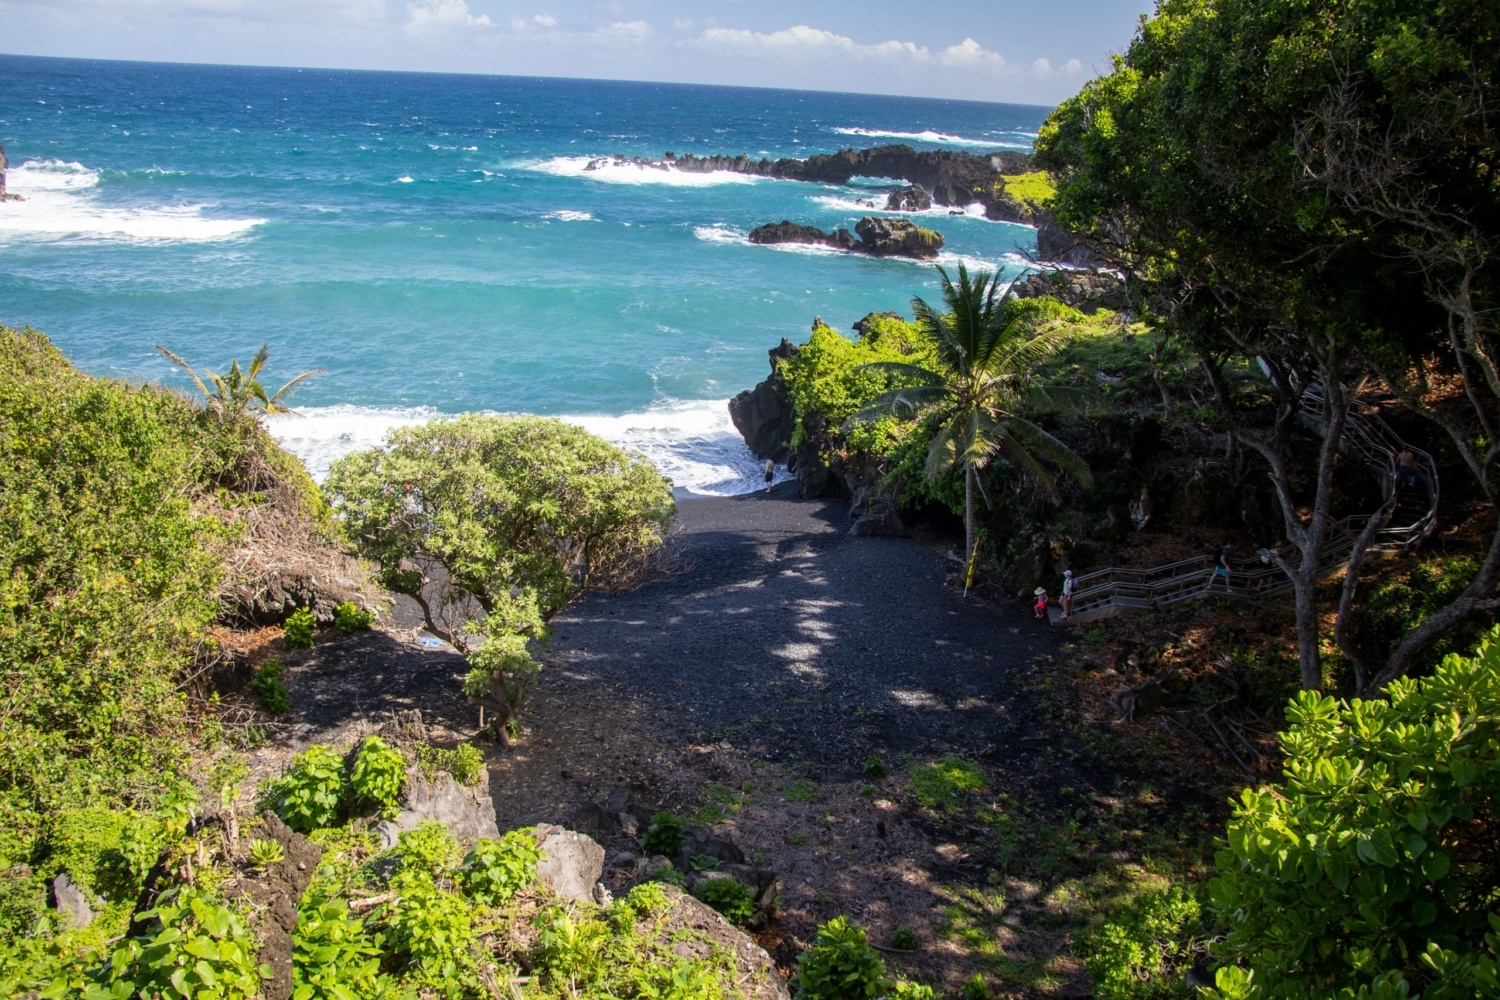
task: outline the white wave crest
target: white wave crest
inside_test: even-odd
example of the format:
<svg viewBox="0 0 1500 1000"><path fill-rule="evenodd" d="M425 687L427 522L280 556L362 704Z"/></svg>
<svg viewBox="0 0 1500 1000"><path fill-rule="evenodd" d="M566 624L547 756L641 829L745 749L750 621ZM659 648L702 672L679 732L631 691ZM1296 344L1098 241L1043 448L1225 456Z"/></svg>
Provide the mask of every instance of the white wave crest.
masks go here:
<svg viewBox="0 0 1500 1000"><path fill-rule="evenodd" d="M560 418L646 457L678 487L706 495L730 495L748 492L763 486L763 467L751 454L729 418L726 400L667 401L641 412L618 415L567 415ZM333 461L352 452L379 446L391 429L423 423L441 415L431 407L372 407L338 405L300 408L298 414L269 418L267 427L285 449L300 457L316 480L323 481Z"/></svg>
<svg viewBox="0 0 1500 1000"><path fill-rule="evenodd" d="M408 184L414 183L413 178L409 175L404 175L396 179L395 183Z"/></svg>
<svg viewBox="0 0 1500 1000"><path fill-rule="evenodd" d="M99 173L73 161L45 160L25 162L8 172L7 189L25 200L0 204L0 241L10 236L123 240L149 243L214 241L236 237L267 221L263 219L221 219L205 217L201 205L115 207L103 203L98 189Z"/></svg>
<svg viewBox="0 0 1500 1000"><path fill-rule="evenodd" d="M837 196L817 196L812 198L813 202L825 208L852 213L879 215L944 217L952 216L956 213L962 216L987 221L982 204L974 203L962 209L935 205L929 209L920 211L898 210L885 209L885 198L883 192L880 197L872 199L855 199Z"/></svg>
<svg viewBox="0 0 1500 1000"><path fill-rule="evenodd" d="M594 217L591 212L571 210L559 210L544 214L543 218L557 221L570 222L593 221Z"/></svg>
<svg viewBox="0 0 1500 1000"><path fill-rule="evenodd" d="M708 226L699 226L694 228L694 234L697 239L705 242L723 244L736 244L745 243L747 234L721 224L715 224Z"/></svg>
<svg viewBox="0 0 1500 1000"><path fill-rule="evenodd" d="M844 127L837 127L832 130L838 134L864 137L901 139L938 144L963 145L985 147L997 147L1007 144L1003 141L991 138L983 139L976 139L928 130L920 132L910 132Z"/></svg>
<svg viewBox="0 0 1500 1000"><path fill-rule="evenodd" d="M590 157L555 157L546 161L517 164L518 168L555 176L584 178L606 183L635 185L654 184L689 187L704 187L728 184L754 184L759 178L727 171L707 172L684 172L670 166L654 166ZM590 163L601 164L593 170L587 169Z"/></svg>

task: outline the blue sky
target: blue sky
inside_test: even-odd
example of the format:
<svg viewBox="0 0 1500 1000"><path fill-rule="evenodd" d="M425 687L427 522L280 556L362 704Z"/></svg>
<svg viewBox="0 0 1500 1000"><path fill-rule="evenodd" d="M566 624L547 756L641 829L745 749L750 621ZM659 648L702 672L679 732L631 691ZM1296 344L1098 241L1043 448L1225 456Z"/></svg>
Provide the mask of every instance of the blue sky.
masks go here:
<svg viewBox="0 0 1500 1000"><path fill-rule="evenodd" d="M875 0L616 0L602 3L571 0L0 0L0 51L22 54L172 61L516 74L751 85L957 98L1051 105L1073 93L1084 80L1107 69L1109 54L1125 48L1140 15L1153 9L1150 0L947 0L939 5Z"/></svg>

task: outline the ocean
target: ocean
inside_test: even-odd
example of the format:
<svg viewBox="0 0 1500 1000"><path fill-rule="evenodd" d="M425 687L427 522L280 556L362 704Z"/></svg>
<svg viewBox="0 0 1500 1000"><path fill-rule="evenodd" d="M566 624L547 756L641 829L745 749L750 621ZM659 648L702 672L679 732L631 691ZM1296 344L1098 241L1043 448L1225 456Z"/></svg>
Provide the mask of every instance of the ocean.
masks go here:
<svg viewBox="0 0 1500 1000"><path fill-rule="evenodd" d="M299 416L273 419L271 430L320 477L339 454L377 444L389 428L461 411L530 412L569 419L651 458L679 487L708 495L740 493L758 486L759 468L728 421L726 399L767 375L767 351L785 337L802 340L816 316L845 332L868 311L908 311L912 296L938 297L938 276L932 264L851 256L822 248L751 246L744 237L755 225L787 219L824 228L850 227L898 183L875 178L840 187L721 174L683 174L625 166L585 172L591 157L724 153L776 158L903 141L920 149L1029 150L1049 108L850 94L584 80L153 64L0 56L0 140L10 160L9 189L27 200L0 204L0 323L43 330L79 367L94 374L186 385L182 374L154 350L158 344L215 371L270 344L269 385L308 368L328 369L293 397ZM1030 228L937 209L921 220L948 239L940 263L1023 273L1036 236Z"/></svg>

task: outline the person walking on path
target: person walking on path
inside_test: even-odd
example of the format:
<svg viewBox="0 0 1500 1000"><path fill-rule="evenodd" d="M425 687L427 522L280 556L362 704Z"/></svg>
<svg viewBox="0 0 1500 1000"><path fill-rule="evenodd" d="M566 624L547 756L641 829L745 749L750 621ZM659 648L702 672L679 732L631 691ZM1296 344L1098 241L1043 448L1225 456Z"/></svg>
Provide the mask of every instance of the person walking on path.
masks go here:
<svg viewBox="0 0 1500 1000"><path fill-rule="evenodd" d="M1036 599L1034 607L1034 617L1037 619L1042 619L1046 616L1047 600L1047 593L1045 588L1041 587L1037 587L1034 592Z"/></svg>
<svg viewBox="0 0 1500 1000"><path fill-rule="evenodd" d="M1397 455L1395 474L1395 496L1398 502L1410 491L1422 489L1423 484L1414 453L1409 449L1404 449Z"/></svg>
<svg viewBox="0 0 1500 1000"><path fill-rule="evenodd" d="M1063 574L1063 580L1061 592L1061 618L1066 621L1072 613L1075 585L1075 579L1071 569L1064 569Z"/></svg>
<svg viewBox="0 0 1500 1000"><path fill-rule="evenodd" d="M764 473L765 489L768 494L771 491L774 479L775 465L774 459L768 458L765 464Z"/></svg>
<svg viewBox="0 0 1500 1000"><path fill-rule="evenodd" d="M1231 591L1230 563L1231 543L1226 539L1219 548L1215 557L1207 590L1211 590L1215 579L1222 579L1226 594Z"/></svg>

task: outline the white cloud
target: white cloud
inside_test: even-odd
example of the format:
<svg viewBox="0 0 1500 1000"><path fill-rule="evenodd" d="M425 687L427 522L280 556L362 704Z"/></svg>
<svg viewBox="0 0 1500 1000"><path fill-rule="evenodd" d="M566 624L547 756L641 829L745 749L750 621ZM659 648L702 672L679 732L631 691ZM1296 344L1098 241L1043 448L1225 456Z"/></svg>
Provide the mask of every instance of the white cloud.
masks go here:
<svg viewBox="0 0 1500 1000"><path fill-rule="evenodd" d="M595 44L611 47L621 48L638 46L650 38L653 32L646 22L637 20L629 22L618 22L596 29L586 37Z"/></svg>
<svg viewBox="0 0 1500 1000"><path fill-rule="evenodd" d="M546 28L552 28L556 27L558 23L557 18L549 13L544 12L534 15L531 20L537 25Z"/></svg>
<svg viewBox="0 0 1500 1000"><path fill-rule="evenodd" d="M927 47L909 41L891 40L872 44L860 43L847 36L805 25L767 33L738 29L708 28L695 43L703 46L730 50L751 56L803 60L841 56L855 60L880 62L906 69L933 67L965 72L979 72L995 76L1008 75L1013 71L1003 56L986 49L971 37L933 54Z"/></svg>
<svg viewBox="0 0 1500 1000"><path fill-rule="evenodd" d="M938 58L942 65L953 69L981 70L994 73L1001 73L1008 69L1006 61L1000 54L986 50L972 38L966 37L962 42L950 46L942 51Z"/></svg>
<svg viewBox="0 0 1500 1000"><path fill-rule="evenodd" d="M696 26L696 21L691 18L678 18L673 21L673 28L680 31L692 31Z"/></svg>
<svg viewBox="0 0 1500 1000"><path fill-rule="evenodd" d="M1032 72L1035 77L1042 80L1051 79L1063 76L1078 76L1082 71L1081 63L1077 58L1068 60L1060 69L1054 68L1049 60L1045 58L1037 58L1032 65Z"/></svg>
<svg viewBox="0 0 1500 1000"><path fill-rule="evenodd" d="M492 23L487 15L474 15L469 10L466 0L422 0L408 4L408 19L404 28L412 34L425 34L458 27L490 27Z"/></svg>
<svg viewBox="0 0 1500 1000"><path fill-rule="evenodd" d="M1075 76L1081 73L1083 68L1080 60L1074 58L1067 61L1064 65L1063 70L1064 74L1071 76Z"/></svg>

